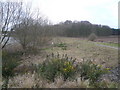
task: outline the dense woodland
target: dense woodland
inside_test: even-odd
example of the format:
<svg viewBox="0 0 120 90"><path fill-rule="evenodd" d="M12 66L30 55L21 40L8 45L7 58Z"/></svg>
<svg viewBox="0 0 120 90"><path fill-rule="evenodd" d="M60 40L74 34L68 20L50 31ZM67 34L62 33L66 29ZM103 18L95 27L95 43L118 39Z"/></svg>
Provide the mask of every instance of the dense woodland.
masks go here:
<svg viewBox="0 0 120 90"><path fill-rule="evenodd" d="M38 28L40 32L41 31L42 31L46 29L46 32L49 32L46 34L53 35L61 36L74 37L88 37L91 33L95 33L98 36L105 36L116 35L120 35L120 29L109 28L111 27L108 27L110 26L104 25L93 24L88 21L73 21L73 22L69 20L67 20L64 22L60 22L59 24L51 25L45 24L47 25L42 25L39 23L35 24L37 23L35 23L36 21L35 22L32 18L31 21L29 20L31 24L31 25L30 25L27 27L25 25L25 21L19 24L14 26L13 30L15 30L11 33L14 33L18 31L18 30L20 31L21 29L28 28L29 28L29 31L27 32L31 32L31 30L34 30L33 32L37 32L35 30L35 27L34 29L35 26L37 30ZM34 24L34 27L33 28L32 25L33 26L32 23L34 23ZM35 25L36 24L36 26Z"/></svg>
<svg viewBox="0 0 120 90"><path fill-rule="evenodd" d="M109 26L105 25L103 25L93 24L88 21L73 21L73 22L70 20L66 20L65 22L61 22L58 24L52 25L46 24L42 25L39 23L37 23L35 27L37 27L35 28L40 30L38 31L44 31L42 30L46 29L47 34L55 36L59 36L74 37L87 37L92 33L94 33L98 36L106 36L115 35L119 35L120 33L120 29L119 29L110 28ZM22 24L16 25L14 27L14 31L13 33L17 31L19 27L19 31L21 28L25 28L25 24L24 24L25 22L20 23ZM27 32L31 32L32 28L34 31L32 32L36 32L34 27L32 27L32 26L33 21L35 26L35 24L34 20L31 19L31 25L29 25L30 30ZM36 26L40 25L39 26L39 27Z"/></svg>
<svg viewBox="0 0 120 90"><path fill-rule="evenodd" d="M118 29L113 29L108 26L104 25L93 24L88 21L73 21L73 22L69 20L64 21L66 22L62 22L58 24L53 26L55 28L54 33L55 31L57 35L61 36L76 37L87 37L92 33L94 33L98 36L103 36L116 35L120 34L120 30Z"/></svg>

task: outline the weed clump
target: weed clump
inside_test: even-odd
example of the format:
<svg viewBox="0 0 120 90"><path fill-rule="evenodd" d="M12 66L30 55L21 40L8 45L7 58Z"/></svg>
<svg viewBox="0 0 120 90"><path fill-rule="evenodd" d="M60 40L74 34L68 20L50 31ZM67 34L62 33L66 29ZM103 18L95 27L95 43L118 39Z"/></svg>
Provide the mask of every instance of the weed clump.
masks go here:
<svg viewBox="0 0 120 90"><path fill-rule="evenodd" d="M62 43L62 42L58 44L55 44L56 47L59 47L63 50L67 50L67 46L66 43Z"/></svg>

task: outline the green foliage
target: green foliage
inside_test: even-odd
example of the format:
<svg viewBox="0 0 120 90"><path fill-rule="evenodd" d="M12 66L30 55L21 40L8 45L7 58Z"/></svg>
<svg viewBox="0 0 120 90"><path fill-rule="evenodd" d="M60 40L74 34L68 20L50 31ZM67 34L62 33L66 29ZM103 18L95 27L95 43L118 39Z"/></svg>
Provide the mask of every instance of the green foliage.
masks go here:
<svg viewBox="0 0 120 90"><path fill-rule="evenodd" d="M67 50L67 48L66 47L62 47L62 50Z"/></svg>
<svg viewBox="0 0 120 90"><path fill-rule="evenodd" d="M6 52L8 51L3 51L2 54L2 76L6 78L10 77L14 75L14 69L20 64L19 61L19 57L21 54L21 52L12 53Z"/></svg>
<svg viewBox="0 0 120 90"><path fill-rule="evenodd" d="M67 50L67 46L66 43L61 43L63 42L60 43L55 45L55 46L60 47L61 47L62 50Z"/></svg>
<svg viewBox="0 0 120 90"><path fill-rule="evenodd" d="M96 64L92 61L84 61L81 63L80 70L81 77L83 77L85 79L89 79L91 82L91 84L94 84L98 79L101 75L109 72L109 68L107 68L103 69L101 65L98 65Z"/></svg>
<svg viewBox="0 0 120 90"><path fill-rule="evenodd" d="M57 55L52 54L51 56L47 56L47 58L43 63L38 65L38 70L37 70L40 75L45 78L51 81L54 81L54 78L59 75L62 75L64 77L64 81L65 80L74 76L77 70L77 68L74 64L74 61L71 57L70 60L67 56L67 54L62 56L61 58L59 54Z"/></svg>
<svg viewBox="0 0 120 90"><path fill-rule="evenodd" d="M40 63L37 67L37 70L38 74L47 79L51 81L54 81L54 78L58 76L58 75L62 75L64 78L65 81L66 79L74 77L79 72L82 78L86 79L84 80L89 79L91 84L93 85L98 79L101 75L109 72L109 68L105 68L105 69L100 65L95 64L95 63L90 60L81 62L80 65L78 62L76 65L76 61L71 58L68 58L67 54L62 56L61 58L59 54L57 55L51 54L53 55L48 55L46 60L41 64Z"/></svg>
<svg viewBox="0 0 120 90"><path fill-rule="evenodd" d="M57 43L57 47L67 47L66 43L62 43L62 42L58 44Z"/></svg>
<svg viewBox="0 0 120 90"><path fill-rule="evenodd" d="M93 41L98 37L93 33L89 35L91 36L88 37L88 40Z"/></svg>

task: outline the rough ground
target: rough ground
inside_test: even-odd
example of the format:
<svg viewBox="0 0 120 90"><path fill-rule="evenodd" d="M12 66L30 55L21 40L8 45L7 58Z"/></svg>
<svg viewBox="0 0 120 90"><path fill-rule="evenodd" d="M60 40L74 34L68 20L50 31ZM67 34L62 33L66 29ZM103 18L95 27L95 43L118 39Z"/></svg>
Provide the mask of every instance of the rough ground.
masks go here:
<svg viewBox="0 0 120 90"><path fill-rule="evenodd" d="M37 64L40 63L45 60L46 55L48 54L55 53L55 54L59 53L60 55L65 54L66 54L70 57L76 58L78 62L81 62L83 59L88 60L95 60L95 63L100 64L104 67L108 67L112 68L111 72L113 73L104 75L102 76L108 78L112 81L117 81L118 83L118 77L117 79L118 73L118 67L117 69L118 61L118 50L116 49L111 48L107 47L103 47L95 45L95 42L93 42L89 41L84 38L77 38L61 37L57 37L55 38L51 41L47 47L42 48L42 49L40 53L36 55L32 55L26 56L21 57L22 61L21 63L22 63L21 65L16 68L16 71L22 70L26 68L31 68L32 63L33 64ZM54 44L58 44L61 43L61 42L66 44L66 50L64 50L60 47L55 47ZM19 45L15 47L13 47L14 48L17 50L18 50ZM11 47L10 49L12 49L12 47Z"/></svg>
<svg viewBox="0 0 120 90"><path fill-rule="evenodd" d="M52 41L55 43L59 43L61 42L66 43L67 47L67 50L63 50L60 48L56 47L52 47L52 49L46 49L47 54L48 53L50 53L54 52L52 53L68 54L68 56L77 58L78 61L82 61L84 59L82 58L87 59L94 59L98 65L99 64L100 64L104 66L105 67L109 67L111 68L111 72L110 74L106 74L101 77L103 78L107 78L112 81L119 82L118 77L119 73L118 72L118 48L110 46L104 46L98 45L93 42L87 41L86 39L82 38L83 39L79 38L56 38ZM111 38L110 36L109 40L111 40L115 41L112 36ZM115 36L115 38L117 42L117 38ZM108 39L109 38L105 39L108 40Z"/></svg>
<svg viewBox="0 0 120 90"><path fill-rule="evenodd" d="M118 42L119 36L105 36L103 37L98 37L96 41L103 42L107 42L118 43L119 41Z"/></svg>

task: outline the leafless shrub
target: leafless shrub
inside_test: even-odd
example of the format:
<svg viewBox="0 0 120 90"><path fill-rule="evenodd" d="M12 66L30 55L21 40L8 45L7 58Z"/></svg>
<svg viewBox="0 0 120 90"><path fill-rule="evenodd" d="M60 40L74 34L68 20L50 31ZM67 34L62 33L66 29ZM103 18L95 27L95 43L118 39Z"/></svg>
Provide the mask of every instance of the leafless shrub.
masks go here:
<svg viewBox="0 0 120 90"><path fill-rule="evenodd" d="M88 40L93 41L98 37L93 33L89 35L91 36L88 37Z"/></svg>
<svg viewBox="0 0 120 90"><path fill-rule="evenodd" d="M35 12L37 13L33 16L35 17L32 16L34 12L31 12L31 8L27 7L25 8L27 9L22 12L24 13L23 16L21 18L21 22L18 24L14 25L14 30L13 35L14 39L18 41L22 46L25 51L28 47L36 48L36 47L38 48L39 46L39 48L44 45L51 39L51 35L50 28L48 24L49 23L47 19L45 19L39 15L39 12Z"/></svg>
<svg viewBox="0 0 120 90"><path fill-rule="evenodd" d="M3 1L5 2L0 1L0 21L1 29L0 27L2 35L0 43L2 46L1 48L4 48L8 42L10 38L11 34L13 30L13 26L19 22L21 15L22 6L22 2L17 2Z"/></svg>

